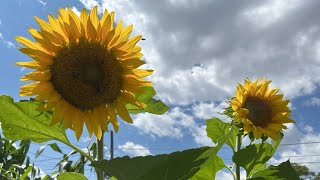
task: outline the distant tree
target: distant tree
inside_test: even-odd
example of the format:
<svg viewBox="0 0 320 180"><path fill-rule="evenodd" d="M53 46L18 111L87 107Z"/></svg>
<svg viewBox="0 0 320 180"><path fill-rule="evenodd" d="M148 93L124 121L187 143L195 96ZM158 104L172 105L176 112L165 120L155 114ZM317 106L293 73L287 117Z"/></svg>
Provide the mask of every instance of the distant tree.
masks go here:
<svg viewBox="0 0 320 180"><path fill-rule="evenodd" d="M304 165L300 165L297 163L292 163L292 166L300 177L301 180L307 179L316 180L320 180L320 171L316 176L315 172L310 171L308 167Z"/></svg>

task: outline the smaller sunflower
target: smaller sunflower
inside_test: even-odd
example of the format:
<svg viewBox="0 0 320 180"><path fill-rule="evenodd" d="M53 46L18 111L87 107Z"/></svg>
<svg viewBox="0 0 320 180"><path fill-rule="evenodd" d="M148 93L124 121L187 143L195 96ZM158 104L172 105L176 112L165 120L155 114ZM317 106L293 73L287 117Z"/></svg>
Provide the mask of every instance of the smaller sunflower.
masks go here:
<svg viewBox="0 0 320 180"><path fill-rule="evenodd" d="M287 128L283 123L295 123L295 121L290 118L291 111L287 106L290 100L283 100L283 94L277 94L280 89L274 88L269 88L270 80L266 82L264 77L260 82L257 78L253 83L249 79L245 79L244 85L238 84L236 92L236 97L230 100L230 104L234 112L233 113L236 122L243 123L244 133L247 134L252 132L253 136L257 139L261 138L263 135L269 137L274 140L280 139L282 130Z"/></svg>

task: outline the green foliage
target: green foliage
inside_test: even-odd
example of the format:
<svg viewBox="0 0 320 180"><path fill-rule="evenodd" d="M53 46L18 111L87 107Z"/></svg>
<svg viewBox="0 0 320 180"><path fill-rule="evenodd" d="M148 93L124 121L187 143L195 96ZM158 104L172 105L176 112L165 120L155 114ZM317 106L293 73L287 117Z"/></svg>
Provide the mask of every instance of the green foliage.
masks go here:
<svg viewBox="0 0 320 180"><path fill-rule="evenodd" d="M266 142L259 144L252 144L244 148L239 151L234 153L233 158L232 158L235 163L241 166L245 169L247 173L247 177L249 177L256 172L262 170L266 168L266 162L273 156L281 141L281 139L275 142L272 145Z"/></svg>
<svg viewBox="0 0 320 180"><path fill-rule="evenodd" d="M28 175L32 170L32 174L34 175L36 170L33 167L30 163L28 158L27 155L30 145L30 141L28 140L24 141L20 141L20 143L18 147L16 147L18 142L16 141L11 141L5 138L1 138L1 134L0 136L1 140L0 141L0 179L8 180L11 179L30 179Z"/></svg>
<svg viewBox="0 0 320 180"><path fill-rule="evenodd" d="M136 94L136 98L141 102L146 104L148 106L144 109L140 109L140 108L133 105L129 104L126 106L129 112L131 113L138 114L136 113L146 112L159 115L163 114L169 110L169 107L166 105L160 100L156 100L152 98L156 93L153 87L144 87L145 94Z"/></svg>
<svg viewBox="0 0 320 180"><path fill-rule="evenodd" d="M255 173L249 180L298 180L300 179L298 175L288 160L288 161L282 163L278 166L270 166L266 169Z"/></svg>
<svg viewBox="0 0 320 180"><path fill-rule="evenodd" d="M59 180L87 180L87 178L83 175L78 173L72 172L65 172L61 174L56 178Z"/></svg>
<svg viewBox="0 0 320 180"><path fill-rule="evenodd" d="M219 147L220 145L222 146L225 142L233 151L236 145L236 139L237 131L232 124L223 122L219 119L217 118L213 118L215 119L209 119L206 121L207 129L206 127L208 137L211 138L212 142L216 143L218 145L215 147ZM220 149L222 147L218 148Z"/></svg>
<svg viewBox="0 0 320 180"><path fill-rule="evenodd" d="M31 140L35 142L40 143L45 142L51 140L57 140L62 142L66 144L70 144L70 143L66 136L64 127L58 124L54 126L50 126L51 120L51 114L47 112L40 112L36 110L36 109L41 102L29 101L13 102L12 98L8 96L0 96L0 120L2 124L3 134L8 138L14 140Z"/></svg>
<svg viewBox="0 0 320 180"><path fill-rule="evenodd" d="M223 160L219 156L215 155L211 155L206 162L202 165L201 166L199 171L193 175L190 179L193 180L200 180L211 179L215 179L215 177L216 173L225 167L226 167Z"/></svg>
<svg viewBox="0 0 320 180"><path fill-rule="evenodd" d="M112 160L108 161L107 160L95 162L92 163L92 166L96 167L102 170L108 174L113 176L120 180L145 180L150 179L154 180L171 179L183 180L184 179L201 179L207 175L210 177L214 177L216 172L221 169L224 165L221 159L211 153L213 149L208 147L203 147L196 149L191 149L180 152L175 152L171 154L166 154L153 156L139 157L131 158L127 156L120 158L116 158ZM202 167L203 165L207 171L200 172L198 171L203 170Z"/></svg>

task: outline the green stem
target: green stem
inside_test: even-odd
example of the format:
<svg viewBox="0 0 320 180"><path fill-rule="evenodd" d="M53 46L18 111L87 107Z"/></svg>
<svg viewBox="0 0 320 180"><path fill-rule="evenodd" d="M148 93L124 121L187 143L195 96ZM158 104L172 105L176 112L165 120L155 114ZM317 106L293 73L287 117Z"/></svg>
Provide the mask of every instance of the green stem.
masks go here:
<svg viewBox="0 0 320 180"><path fill-rule="evenodd" d="M236 152L240 151L241 147L242 139L242 134L239 133L237 136L237 148ZM236 162L236 180L240 180L240 167Z"/></svg>
<svg viewBox="0 0 320 180"><path fill-rule="evenodd" d="M89 162L93 162L94 160L92 157L77 147L70 143L71 144L65 144L69 146L78 152L89 160L91 161Z"/></svg>
<svg viewBox="0 0 320 180"><path fill-rule="evenodd" d="M233 167L224 166L230 171L230 172L233 177L234 180L236 180L236 177L233 171L232 172Z"/></svg>
<svg viewBox="0 0 320 180"><path fill-rule="evenodd" d="M97 161L102 161L104 158L104 132L103 130L102 135L100 140L97 139ZM95 171L96 169L97 176L97 180L104 180L104 172L102 170L98 170L96 167Z"/></svg>

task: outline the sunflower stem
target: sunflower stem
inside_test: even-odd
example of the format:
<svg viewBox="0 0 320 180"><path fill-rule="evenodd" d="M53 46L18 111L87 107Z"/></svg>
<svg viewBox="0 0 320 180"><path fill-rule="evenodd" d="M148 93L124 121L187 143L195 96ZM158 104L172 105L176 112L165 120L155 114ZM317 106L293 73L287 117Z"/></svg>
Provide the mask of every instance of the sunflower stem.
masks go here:
<svg viewBox="0 0 320 180"><path fill-rule="evenodd" d="M97 141L97 161L102 161L104 158L104 132L103 130L102 135L100 141L98 138ZM96 168L97 180L104 180L104 173L103 171Z"/></svg>
<svg viewBox="0 0 320 180"><path fill-rule="evenodd" d="M242 134L240 132L237 136L237 148L236 152L239 152L241 149L242 138ZM240 167L238 163L236 163L236 180L240 180Z"/></svg>

